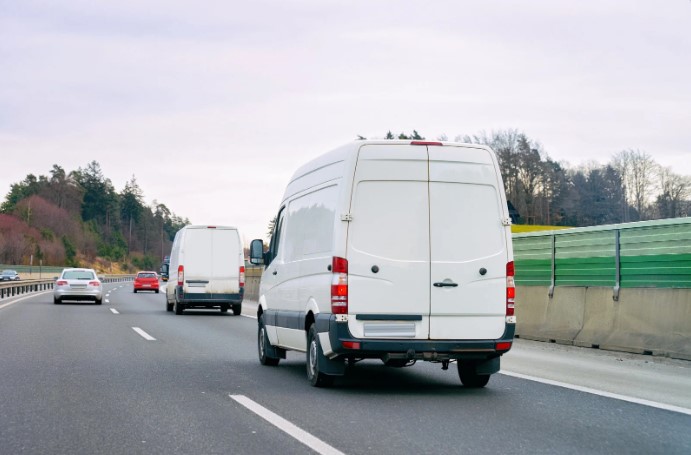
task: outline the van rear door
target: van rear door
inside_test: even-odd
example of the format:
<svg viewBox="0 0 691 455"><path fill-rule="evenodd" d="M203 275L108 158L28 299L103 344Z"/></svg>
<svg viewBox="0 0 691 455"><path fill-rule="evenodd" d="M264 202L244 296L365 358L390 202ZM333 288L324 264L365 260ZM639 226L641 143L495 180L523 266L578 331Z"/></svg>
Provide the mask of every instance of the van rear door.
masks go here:
<svg viewBox="0 0 691 455"><path fill-rule="evenodd" d="M190 293L221 294L239 294L239 269L240 245L237 230L224 227L190 227L185 238L185 292Z"/></svg>
<svg viewBox="0 0 691 455"><path fill-rule="evenodd" d="M507 227L503 225L505 201L502 195L503 189L496 165L490 152L481 148L444 146L429 146L430 181L429 185L430 219L431 281L430 339L495 339L500 337L505 330L507 241Z"/></svg>
<svg viewBox="0 0 691 455"><path fill-rule="evenodd" d="M352 219L348 226L347 257L349 270L348 299L350 331L355 337L427 339L429 335L430 292L428 162L426 148L400 144L385 145L363 145L360 150L354 177L350 211Z"/></svg>

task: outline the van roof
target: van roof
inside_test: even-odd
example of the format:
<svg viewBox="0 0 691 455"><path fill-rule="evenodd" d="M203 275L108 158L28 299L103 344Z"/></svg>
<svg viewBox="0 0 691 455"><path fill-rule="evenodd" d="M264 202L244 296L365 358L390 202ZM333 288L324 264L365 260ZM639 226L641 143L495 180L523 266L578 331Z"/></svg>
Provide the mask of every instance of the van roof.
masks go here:
<svg viewBox="0 0 691 455"><path fill-rule="evenodd" d="M289 181L291 182L311 171L314 171L326 166L337 162L355 159L360 148L365 145L401 145L422 146L426 143L433 142L443 147L463 147L490 150L488 146L480 144L465 143L448 141L432 141L402 140L393 140L379 139L377 140L355 140L314 158L296 170Z"/></svg>
<svg viewBox="0 0 691 455"><path fill-rule="evenodd" d="M237 230L237 227L232 226L216 225L211 224L207 225L188 225L183 227L183 229L218 229L233 230Z"/></svg>

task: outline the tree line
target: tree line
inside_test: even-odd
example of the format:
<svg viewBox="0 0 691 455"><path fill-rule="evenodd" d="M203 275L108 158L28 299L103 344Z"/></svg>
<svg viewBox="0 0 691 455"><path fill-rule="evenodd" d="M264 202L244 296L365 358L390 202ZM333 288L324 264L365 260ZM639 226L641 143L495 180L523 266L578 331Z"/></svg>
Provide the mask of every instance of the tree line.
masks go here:
<svg viewBox="0 0 691 455"><path fill-rule="evenodd" d="M116 191L110 179L105 177L98 162L92 161L87 166L68 173L60 165L54 165L48 176L28 174L21 182L13 184L0 208L0 264L26 264L33 258L34 264L79 266L93 263L99 260L123 263L128 267L142 269L157 269L163 257L170 249L175 233L190 221L174 214L163 204L155 201L149 206L144 203L144 195L134 175L121 192ZM103 264L102 269L107 269L108 264Z"/></svg>
<svg viewBox="0 0 691 455"><path fill-rule="evenodd" d="M678 174L668 167L661 166L645 151L630 149L615 152L607 164L593 162L574 167L566 163L552 160L538 141L515 129L510 129L472 135L457 135L454 141L487 145L496 152L508 200L519 214L517 224L572 226L587 226L689 216L691 212L691 177ZM415 129L412 134L387 132L385 139L406 139L425 140ZM442 135L437 140L446 141L449 137Z"/></svg>

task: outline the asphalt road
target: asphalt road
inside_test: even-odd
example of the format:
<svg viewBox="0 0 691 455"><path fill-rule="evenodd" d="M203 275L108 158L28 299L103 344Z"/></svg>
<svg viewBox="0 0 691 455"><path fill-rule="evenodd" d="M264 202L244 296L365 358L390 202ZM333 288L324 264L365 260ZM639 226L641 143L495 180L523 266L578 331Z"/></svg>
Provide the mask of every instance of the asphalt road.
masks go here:
<svg viewBox="0 0 691 455"><path fill-rule="evenodd" d="M256 322L249 301L243 312L248 318L199 309L180 316L165 311L163 294L132 293L130 283L105 284L109 293L101 306L85 303L53 304L50 292L0 303L0 452L10 454L200 454L331 453L362 454L569 453L691 454L691 374L687 363L518 341L502 365L507 374L494 375L485 389L463 389L453 366L444 372L438 364L421 363L406 369L385 368L378 360L358 363L331 389L314 389L306 382L304 355L290 352L277 368L261 366L256 357ZM610 396L635 397L634 402ZM667 394L655 391L667 387Z"/></svg>

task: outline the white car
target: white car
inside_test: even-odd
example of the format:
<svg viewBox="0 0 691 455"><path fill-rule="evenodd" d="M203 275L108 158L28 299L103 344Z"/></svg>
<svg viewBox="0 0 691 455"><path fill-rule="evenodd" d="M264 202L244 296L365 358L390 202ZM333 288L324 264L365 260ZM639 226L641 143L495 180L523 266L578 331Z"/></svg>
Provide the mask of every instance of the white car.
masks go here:
<svg viewBox="0 0 691 455"><path fill-rule="evenodd" d="M3 270L0 279L3 281L18 281L21 279L18 273L14 270Z"/></svg>
<svg viewBox="0 0 691 455"><path fill-rule="evenodd" d="M65 300L92 300L99 305L102 303L102 284L94 269L76 268L68 268L63 270L60 276L56 281L54 287L54 304L58 304Z"/></svg>

